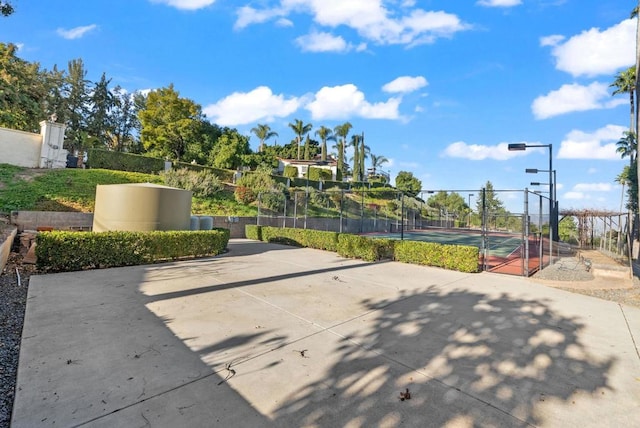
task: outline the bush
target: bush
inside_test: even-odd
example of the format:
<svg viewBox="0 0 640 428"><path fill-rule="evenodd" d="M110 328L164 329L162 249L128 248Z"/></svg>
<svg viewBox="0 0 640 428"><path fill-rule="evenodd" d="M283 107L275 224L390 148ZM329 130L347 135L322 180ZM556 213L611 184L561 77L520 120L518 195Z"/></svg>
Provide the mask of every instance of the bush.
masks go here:
<svg viewBox="0 0 640 428"><path fill-rule="evenodd" d="M127 153L103 150L104 149L88 149L87 154L88 159L87 162L90 168L115 170L146 173L158 173L164 170L164 160L150 157Z"/></svg>
<svg viewBox="0 0 640 428"><path fill-rule="evenodd" d="M237 202L246 205L250 204L255 201L257 197L251 189L245 186L237 186L234 192L234 197Z"/></svg>
<svg viewBox="0 0 640 428"><path fill-rule="evenodd" d="M192 171L185 168L173 169L162 173L166 185L192 191L194 196L199 197L210 197L221 191L224 187L220 180L210 171L204 169L199 171Z"/></svg>
<svg viewBox="0 0 640 428"><path fill-rule="evenodd" d="M222 182L227 183L232 183L236 171L194 164L182 162L174 162L173 167L177 169L184 168L189 170L198 172L203 171L207 171L218 177Z"/></svg>
<svg viewBox="0 0 640 428"><path fill-rule="evenodd" d="M265 208L265 209L278 212L283 210L285 201L285 196L283 192L272 191L274 192L266 192L260 194L260 201L261 207Z"/></svg>
<svg viewBox="0 0 640 428"><path fill-rule="evenodd" d="M145 264L188 257L210 256L220 254L227 246L230 234L229 229L214 229L210 231L174 231L126 232L116 231L96 233L90 232L51 232L37 234L36 243L37 269L42 272L60 272Z"/></svg>
<svg viewBox="0 0 640 428"><path fill-rule="evenodd" d="M245 225L245 235L247 239L258 240L262 240L262 226L254 225Z"/></svg>
<svg viewBox="0 0 640 428"><path fill-rule="evenodd" d="M325 168L313 167L309 167L308 172L308 176L309 180L316 181L316 182L321 181L329 181L333 179L331 170Z"/></svg>
<svg viewBox="0 0 640 428"><path fill-rule="evenodd" d="M291 165L286 165L283 172L283 176L289 178L297 178L298 176L298 170L295 166Z"/></svg>
<svg viewBox="0 0 640 428"><path fill-rule="evenodd" d="M396 243L394 250L394 260L407 263L431 266L464 272L478 272L479 248L468 246L446 245L436 243L412 241L400 241Z"/></svg>
<svg viewBox="0 0 640 428"><path fill-rule="evenodd" d="M344 234L339 234L337 249L338 254L344 257L361 259L367 261L376 261L384 259L390 259L393 257L395 240L385 239L374 239L356 235Z"/></svg>
<svg viewBox="0 0 640 428"><path fill-rule="evenodd" d="M334 232L321 231L306 229L282 228L262 226L260 228L261 240L267 242L276 243L332 251L337 251L338 233Z"/></svg>

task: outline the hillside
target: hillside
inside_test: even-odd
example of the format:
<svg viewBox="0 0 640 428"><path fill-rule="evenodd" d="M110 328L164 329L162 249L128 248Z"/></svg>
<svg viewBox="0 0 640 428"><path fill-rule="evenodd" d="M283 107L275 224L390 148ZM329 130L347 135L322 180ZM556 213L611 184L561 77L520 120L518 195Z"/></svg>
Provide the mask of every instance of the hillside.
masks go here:
<svg viewBox="0 0 640 428"><path fill-rule="evenodd" d="M94 207L96 186L102 184L146 183L164 184L162 177L157 175L97 169L68 169L48 170L21 168L0 163L0 212L7 213L14 210L92 212ZM256 215L257 208L240 204L235 201L232 190L228 189L219 192L214 198L193 198L192 207L193 214L228 215Z"/></svg>

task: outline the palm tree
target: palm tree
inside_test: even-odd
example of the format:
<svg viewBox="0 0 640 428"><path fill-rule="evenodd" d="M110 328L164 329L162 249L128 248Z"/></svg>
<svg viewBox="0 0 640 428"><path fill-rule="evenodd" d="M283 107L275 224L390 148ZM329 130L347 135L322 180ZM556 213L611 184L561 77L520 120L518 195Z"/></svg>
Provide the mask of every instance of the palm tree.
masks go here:
<svg viewBox="0 0 640 428"><path fill-rule="evenodd" d="M374 154L370 154L370 160L371 162L373 175L375 176L378 169L382 167L382 165L389 162L389 161L386 157L381 155L379 156Z"/></svg>
<svg viewBox="0 0 640 428"><path fill-rule="evenodd" d="M319 136L322 142L321 149L321 160L326 162L327 151L326 141L336 141L336 137L331 129L324 126L321 126L315 133L315 135Z"/></svg>
<svg viewBox="0 0 640 428"><path fill-rule="evenodd" d="M621 196L620 211L622 213L624 197L625 186L629 185L630 183L629 177L630 171L630 166L625 166L621 172L616 177L614 181L622 186Z"/></svg>
<svg viewBox="0 0 640 428"><path fill-rule="evenodd" d="M352 126L349 122L345 122L344 124L336 126L334 129L335 136L339 137L339 141L336 147L338 151L338 168L343 174L344 172L345 156L344 152L347 146L347 137Z"/></svg>
<svg viewBox="0 0 640 428"><path fill-rule="evenodd" d="M297 151L297 159L300 160L301 158L301 147L300 143L301 143L303 137L310 132L313 126L311 123L305 124L302 120L296 119L294 123L289 123L288 126L293 130L296 135Z"/></svg>
<svg viewBox="0 0 640 428"><path fill-rule="evenodd" d="M260 141L259 152L263 152L265 145L265 141L275 136L279 136L277 132L271 130L270 126L266 124L259 124L250 130Z"/></svg>
<svg viewBox="0 0 640 428"><path fill-rule="evenodd" d="M617 88L612 93L613 96L620 94L629 93L630 103L630 131L635 131L635 101L634 96L636 77L636 66L632 66L625 70L617 73L614 81L608 86Z"/></svg>
<svg viewBox="0 0 640 428"><path fill-rule="evenodd" d="M635 133L631 131L625 131L623 136L616 144L616 152L620 154L621 158L630 157L630 164L631 166L636 158L637 152L637 146L636 142Z"/></svg>

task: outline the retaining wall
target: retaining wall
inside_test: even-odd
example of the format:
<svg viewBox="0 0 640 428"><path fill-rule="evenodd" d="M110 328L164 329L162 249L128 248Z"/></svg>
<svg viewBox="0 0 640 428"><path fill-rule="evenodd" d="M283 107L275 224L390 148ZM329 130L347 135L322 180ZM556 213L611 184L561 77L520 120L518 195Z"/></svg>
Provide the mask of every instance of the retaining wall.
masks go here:
<svg viewBox="0 0 640 428"><path fill-rule="evenodd" d="M14 227L4 232L0 232L0 273L4 270L11 251L12 245L18 229Z"/></svg>

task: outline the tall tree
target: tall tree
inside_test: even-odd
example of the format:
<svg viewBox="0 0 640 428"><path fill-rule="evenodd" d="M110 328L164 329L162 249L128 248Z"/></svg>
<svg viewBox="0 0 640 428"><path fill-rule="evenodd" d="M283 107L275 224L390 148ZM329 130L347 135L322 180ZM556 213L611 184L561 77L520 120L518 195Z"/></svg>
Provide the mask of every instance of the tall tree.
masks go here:
<svg viewBox="0 0 640 428"><path fill-rule="evenodd" d="M270 126L266 124L259 124L250 130L260 141L259 152L263 152L265 147L265 141L273 137L279 136L277 132L271 130Z"/></svg>
<svg viewBox="0 0 640 428"><path fill-rule="evenodd" d="M304 136L310 132L313 126L311 123L305 124L301 119L295 119L294 123L289 123L288 126L293 130L296 135L297 153L297 159L300 160L301 158L301 143Z"/></svg>
<svg viewBox="0 0 640 428"><path fill-rule="evenodd" d="M249 138L238 133L237 130L227 128L216 142L210 153L209 161L212 166L225 169L236 169L242 165L242 156L250 153L249 142Z"/></svg>
<svg viewBox="0 0 640 428"><path fill-rule="evenodd" d="M139 126L139 122L137 116L137 110L138 106L144 104L144 95L138 93L130 94L117 85L112 92L113 102L109 117L110 127L109 139L110 143L110 148L119 152L126 151L132 151L134 144L134 132ZM141 101L136 102L136 98L142 97Z"/></svg>
<svg viewBox="0 0 640 428"><path fill-rule="evenodd" d="M200 144L201 128L201 122L203 118L200 106L190 99L180 97L178 92L174 88L172 83L169 87L163 88L150 92L146 99L145 108L138 113L141 126L141 140L146 150L153 152L157 155L175 160L182 160L187 151L190 144Z"/></svg>
<svg viewBox="0 0 640 428"><path fill-rule="evenodd" d="M397 189L401 191L405 194L409 196L414 197L419 193L422 187L421 181L415 177L414 177L413 173L405 171L400 171L396 177L395 182Z"/></svg>
<svg viewBox="0 0 640 428"><path fill-rule="evenodd" d="M485 185L484 203L484 207L486 207L487 212L493 215L498 214L504 214L506 210L503 203L497 196L492 183L488 180ZM478 213L482 213L483 207L483 202L482 198L478 198L476 204L476 209Z"/></svg>
<svg viewBox="0 0 640 428"><path fill-rule="evenodd" d="M616 88L612 93L613 96L620 94L629 94L630 106L630 132L635 132L635 99L634 95L636 78L636 70L635 66L632 66L627 69L616 73L615 80L608 86Z"/></svg>
<svg viewBox="0 0 640 428"><path fill-rule="evenodd" d="M364 140L364 132L360 138L360 145L358 149L359 151L358 159L359 165L359 172L360 180L364 182L365 176L365 159L367 159L370 152L369 146L365 145Z"/></svg>
<svg viewBox="0 0 640 428"><path fill-rule="evenodd" d="M347 140L348 135L352 127L352 123L346 122L344 124L338 125L334 128L334 132L338 140L338 144L335 146L338 151L338 168L343 175L345 172L345 151L348 143Z"/></svg>
<svg viewBox="0 0 640 428"><path fill-rule="evenodd" d="M637 152L637 145L635 135L632 131L625 131L622 138L616 143L616 152L620 154L621 158L630 157L630 165L634 162Z"/></svg>
<svg viewBox="0 0 640 428"><path fill-rule="evenodd" d="M64 93L66 101L66 137L65 142L70 152L78 152L79 167L81 166L84 155L84 151L88 146L88 132L89 97L87 88L90 82L86 78L87 71L85 69L82 59L76 59L69 62L67 73L64 84Z"/></svg>
<svg viewBox="0 0 640 428"><path fill-rule="evenodd" d="M381 168L383 164L387 163L390 161L384 156L380 155L376 155L372 153L370 155L370 160L372 168L372 172L374 176L377 175L377 171Z"/></svg>
<svg viewBox="0 0 640 428"><path fill-rule="evenodd" d="M315 135L319 136L321 140L321 160L326 162L327 156L327 141L336 141L336 137L331 129L322 125L316 132Z"/></svg>
<svg viewBox="0 0 640 428"><path fill-rule="evenodd" d="M98 146L109 146L108 135L111 130L110 116L114 103L114 96L109 89L111 79L107 79L103 72L100 81L95 83L89 99L90 104L87 128L89 135L96 140Z"/></svg>
<svg viewBox="0 0 640 428"><path fill-rule="evenodd" d="M53 81L46 71L41 70L38 63L31 63L17 57L17 45L0 43L0 126L30 132L39 132L39 122L46 118L46 103Z"/></svg>
<svg viewBox="0 0 640 428"><path fill-rule="evenodd" d="M359 150L360 144L360 135L353 135L349 144L349 147L353 147L353 155L351 159L353 163L352 172L352 181L362 181L360 175L360 164L359 160L360 148Z"/></svg>

